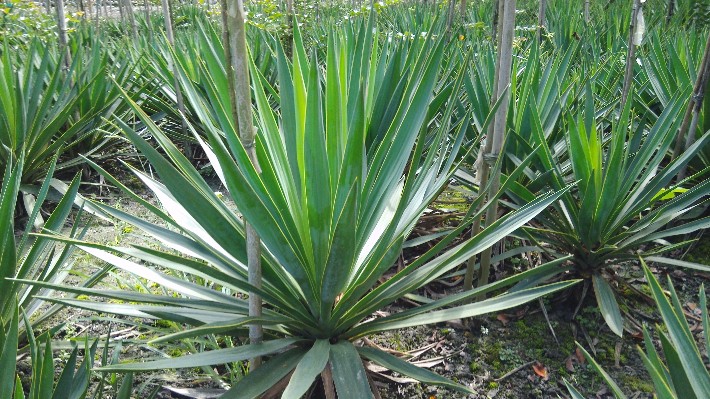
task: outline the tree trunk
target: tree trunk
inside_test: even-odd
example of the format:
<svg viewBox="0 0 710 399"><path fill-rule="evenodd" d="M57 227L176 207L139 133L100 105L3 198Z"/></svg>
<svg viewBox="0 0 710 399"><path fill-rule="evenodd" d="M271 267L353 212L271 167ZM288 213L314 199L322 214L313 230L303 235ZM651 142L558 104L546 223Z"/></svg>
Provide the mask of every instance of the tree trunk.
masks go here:
<svg viewBox="0 0 710 399"><path fill-rule="evenodd" d="M585 0L584 3L584 12L583 10L584 15L584 19L586 23L589 23L591 18L590 15L590 0Z"/></svg>
<svg viewBox="0 0 710 399"><path fill-rule="evenodd" d="M260 174L260 170L255 149L255 134L252 122L252 105L244 17L243 0L223 0L223 6L226 2L226 27L228 42L224 44L227 52L232 76L229 80L232 103L233 117L238 125L238 131L240 140L256 169ZM260 239L257 233L249 223L245 223L246 229L248 269L248 279L250 284L257 288L261 288L261 256ZM261 297L254 292L249 292L249 315L253 317L261 315L262 311ZM249 332L250 343L255 344L263 341L263 329L261 325L250 325ZM260 366L262 358L258 357L250 360L250 369L254 369Z"/></svg>
<svg viewBox="0 0 710 399"><path fill-rule="evenodd" d="M460 11L459 11L461 18L461 19L462 24L465 24L467 20L467 0L460 0L459 7L460 5Z"/></svg>

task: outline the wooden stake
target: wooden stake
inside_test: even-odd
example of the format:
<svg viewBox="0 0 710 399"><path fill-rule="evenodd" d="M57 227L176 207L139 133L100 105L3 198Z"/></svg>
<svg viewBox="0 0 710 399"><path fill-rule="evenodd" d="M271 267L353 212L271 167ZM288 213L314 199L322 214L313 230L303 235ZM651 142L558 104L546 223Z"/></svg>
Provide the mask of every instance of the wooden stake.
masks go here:
<svg viewBox="0 0 710 399"><path fill-rule="evenodd" d="M252 122L252 106L244 16L243 0L223 0L223 6L226 1L226 26L228 41L224 46L229 48L229 62L234 78L230 80L230 88L233 93L234 105L231 109L236 110L236 115L233 115L237 123L240 140L257 172L261 173L255 149L255 134ZM262 283L261 258L261 246L258 234L249 223L245 223L246 227L248 270L248 282L259 289ZM262 315L262 302L260 296L254 292L249 293L249 315L253 317ZM251 324L249 330L250 343L255 344L263 341L263 327L259 324ZM258 357L250 360L250 369L254 369L260 366L262 358Z"/></svg>
<svg viewBox="0 0 710 399"><path fill-rule="evenodd" d="M625 106L633 80L633 69L635 62L635 54L636 46L634 43L634 36L637 26L637 20L641 7L639 0L632 0L633 2L630 25L629 33L628 48L626 60L626 66L621 98L620 107L621 111Z"/></svg>
<svg viewBox="0 0 710 399"><path fill-rule="evenodd" d="M65 16L64 9L64 0L55 0L55 7L57 20L58 38L59 46L63 54L64 67L68 70L71 65L71 53L68 44L67 29Z"/></svg>
<svg viewBox="0 0 710 399"><path fill-rule="evenodd" d="M675 159L695 141L695 131L698 122L698 118L706 91L710 74L710 34L708 36L702 60L698 72L692 95L685 112L683 120L676 139L674 150L671 159ZM686 177L687 166L683 166L679 172L676 181L680 181Z"/></svg>
<svg viewBox="0 0 710 399"><path fill-rule="evenodd" d="M546 23L546 6L547 0L540 0L539 3L538 24L537 29L537 36L536 34L538 45L542 42L542 32L545 27Z"/></svg>
<svg viewBox="0 0 710 399"><path fill-rule="evenodd" d="M495 171L490 178L490 184L487 193L482 190L489 185L489 176L492 168L499 158L507 127L506 123L510 93L507 89L511 82L512 59L512 46L515 24L515 0L501 0L501 9L499 14L501 33L498 37L498 47L496 63L496 71L491 101L494 105L502 95L502 102L495 115L494 120L489 129L489 133L483 148L483 161L479 165L477 173L480 179L478 196L486 195L489 200L495 196L500 186L500 171ZM488 283L491 262L492 246L482 252L480 259L480 268L478 282L479 287ZM471 289L474 274L475 256L468 260L464 284L464 289ZM487 210L485 219L487 227L497 219L497 201L493 201ZM472 226L472 237L480 233L481 219L476 217Z"/></svg>

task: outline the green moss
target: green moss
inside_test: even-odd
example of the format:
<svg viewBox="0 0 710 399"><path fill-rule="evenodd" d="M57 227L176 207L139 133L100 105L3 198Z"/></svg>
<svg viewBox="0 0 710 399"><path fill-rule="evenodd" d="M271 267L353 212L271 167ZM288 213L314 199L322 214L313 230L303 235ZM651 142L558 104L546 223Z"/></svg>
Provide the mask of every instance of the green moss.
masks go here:
<svg viewBox="0 0 710 399"><path fill-rule="evenodd" d="M482 367L481 366L478 362L474 361L469 364L470 373L475 374L481 371Z"/></svg>
<svg viewBox="0 0 710 399"><path fill-rule="evenodd" d="M647 393L654 393L654 387L651 382L637 376L626 374L622 374L620 379L621 379L622 384L628 387L627 391L637 392L639 391Z"/></svg>
<svg viewBox="0 0 710 399"><path fill-rule="evenodd" d="M493 390L493 389L497 389L499 387L499 383L495 381L490 381L488 384L488 389Z"/></svg>
<svg viewBox="0 0 710 399"><path fill-rule="evenodd" d="M710 240L702 240L699 242L695 243L688 254L686 256L684 260L688 261L708 265L706 264L710 264Z"/></svg>
<svg viewBox="0 0 710 399"><path fill-rule="evenodd" d="M170 350L166 353L172 357L179 357L184 355L185 353L185 351L181 349L177 348L174 348Z"/></svg>
<svg viewBox="0 0 710 399"><path fill-rule="evenodd" d="M498 360L493 360L495 361L491 362L491 367L496 371L501 371L502 369L502 365L500 361Z"/></svg>
<svg viewBox="0 0 710 399"><path fill-rule="evenodd" d="M155 322L155 326L158 327L165 328L169 328L173 327L173 322L166 320L156 320Z"/></svg>

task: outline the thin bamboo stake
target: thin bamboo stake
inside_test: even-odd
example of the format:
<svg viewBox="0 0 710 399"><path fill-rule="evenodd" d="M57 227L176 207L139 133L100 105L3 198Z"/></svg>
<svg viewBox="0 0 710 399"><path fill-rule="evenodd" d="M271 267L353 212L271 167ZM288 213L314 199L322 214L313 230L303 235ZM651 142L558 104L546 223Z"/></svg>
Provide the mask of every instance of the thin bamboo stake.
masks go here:
<svg viewBox="0 0 710 399"><path fill-rule="evenodd" d="M667 9L666 24L670 24L670 22L675 11L675 0L669 0L668 3Z"/></svg>
<svg viewBox="0 0 710 399"><path fill-rule="evenodd" d="M511 81L512 59L512 48L515 25L515 0L505 0L501 30L501 41L499 51L499 57L497 91L502 98L502 105L497 111L494 121L493 138L487 141L487 146L491 149L484 154L485 163L481 165L489 170L497 161L500 156L507 129L507 117L510 92L507 88ZM480 272L478 283L478 287L488 284L490 271L492 250L492 246L484 250L481 255ZM488 194L488 200L494 197L500 187L500 169L496 169L491 176L491 182ZM497 218L498 202L496 198L489 206L486 213L486 225L490 226Z"/></svg>
<svg viewBox="0 0 710 399"><path fill-rule="evenodd" d="M161 2L167 39L171 46L175 47L175 40L169 0L162 0ZM173 73L174 85L178 110L183 117L185 114L185 108L183 95L179 84L177 67L176 66L171 58L169 58L168 63ZM185 136L187 133L187 126L184 120L181 117L181 126L182 132ZM189 153L187 149L190 146L186 146L186 152Z"/></svg>
<svg viewBox="0 0 710 399"><path fill-rule="evenodd" d="M102 0L96 0L95 6L96 4L95 23L96 30L98 33L99 27L99 21L101 10L101 6Z"/></svg>
<svg viewBox="0 0 710 399"><path fill-rule="evenodd" d="M590 0L585 0L584 3L584 8L583 13L585 22L588 23L589 23L591 19L590 12Z"/></svg>
<svg viewBox="0 0 710 399"><path fill-rule="evenodd" d="M546 24L546 8L547 0L540 0L539 3L538 21L537 28L537 36L536 34L538 44L541 43L542 37L542 31Z"/></svg>
<svg viewBox="0 0 710 399"><path fill-rule="evenodd" d="M138 39L138 32L137 25L135 19L133 7L131 0L124 0L124 8L126 17L131 29L132 34L134 39Z"/></svg>
<svg viewBox="0 0 710 399"><path fill-rule="evenodd" d="M144 10L144 16L148 34L149 38L149 42L153 43L152 26L152 25L150 21L150 12L148 2L148 0L144 0L143 6Z"/></svg>
<svg viewBox="0 0 710 399"><path fill-rule="evenodd" d="M255 134L252 120L250 84L244 15L243 0L223 0L223 6L226 1L226 26L228 41L225 46L229 48L229 61L234 79L230 79L230 87L233 92L233 110L237 109L234 117L237 123L240 140L256 170L260 173L260 169L255 149ZM258 234L249 223L245 223L246 228L248 271L248 282L259 289L262 283L261 258L261 246ZM262 302L260 296L253 292L249 292L249 316L258 317L262 312ZM249 336L251 344L260 343L263 339L263 327L259 324L252 324L249 328ZM262 358L258 357L250 360L250 369L252 370L260 366Z"/></svg>
<svg viewBox="0 0 710 399"><path fill-rule="evenodd" d="M290 57L292 54L292 50L294 26L294 5L293 0L286 0L286 16L287 30L287 34L284 38L284 50L286 55Z"/></svg>
<svg viewBox="0 0 710 399"><path fill-rule="evenodd" d="M456 0L449 0L447 18L447 24L446 29L449 34L451 33L451 30L453 23L455 11Z"/></svg>
<svg viewBox="0 0 710 399"><path fill-rule="evenodd" d="M630 24L629 34L628 49L627 53L625 73L620 104L622 110L625 106L633 80L633 69L635 62L635 53L637 44L634 37L636 33L637 25L637 19L641 10L641 4L639 0L632 0L633 2Z"/></svg>
<svg viewBox="0 0 710 399"><path fill-rule="evenodd" d="M680 128L677 136L672 158L675 159L695 141L695 131L697 126L699 114L700 113L710 76L710 35L708 35L703 56L694 87L692 96L687 108ZM684 165L679 172L677 178L677 182L685 178L687 167Z"/></svg>
<svg viewBox="0 0 710 399"><path fill-rule="evenodd" d="M57 21L58 37L59 47L63 53L63 57L64 67L68 70L71 64L71 54L68 43L66 20L64 10L64 0L55 0L55 6Z"/></svg>
<svg viewBox="0 0 710 399"><path fill-rule="evenodd" d="M497 41L497 34L499 21L503 4L505 0L496 0L493 4L493 12L491 32L491 36L493 41Z"/></svg>
<svg viewBox="0 0 710 399"><path fill-rule="evenodd" d="M125 22L125 15L123 7L123 0L118 0L116 3L116 4L118 8L120 20L122 23Z"/></svg>
<svg viewBox="0 0 710 399"><path fill-rule="evenodd" d="M508 106L508 92L506 88L510 83L510 75L512 67L512 41L514 33L515 17L515 0L503 0L498 4L501 6L498 15L498 23L503 31L497 38L496 72L494 78L491 99L491 105L495 104L501 95L505 95L503 102L497 111L493 122L489 127L487 138L481 149L482 159L478 166L477 173L479 184L478 196L485 196L484 188L488 185L491 166L496 162L501 149L505 131ZM490 250L481 254L481 268L479 272L479 286L487 283L490 271ZM467 260L467 267L464 279L464 290L472 290L476 256ZM481 231L481 218L477 217L472 224L471 233L472 238ZM497 193L499 186L499 182L494 185L492 181L488 192L489 198ZM497 216L489 216L490 210L486 217L486 225L492 223ZM493 179L500 179L499 174L494 174ZM497 214L497 204L492 206ZM483 264L487 253L489 259ZM493 139L497 135L502 135L497 139ZM488 269L484 271L484 265Z"/></svg>

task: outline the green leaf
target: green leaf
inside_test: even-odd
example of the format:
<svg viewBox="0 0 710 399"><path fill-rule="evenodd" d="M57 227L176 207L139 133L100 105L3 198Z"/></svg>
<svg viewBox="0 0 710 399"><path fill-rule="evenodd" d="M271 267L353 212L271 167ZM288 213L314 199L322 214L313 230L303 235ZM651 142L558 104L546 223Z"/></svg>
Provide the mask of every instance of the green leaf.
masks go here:
<svg viewBox="0 0 710 399"><path fill-rule="evenodd" d="M300 361L293 374L288 385L282 395L283 399L300 399L308 390L313 382L326 367L330 353L330 343L326 340L316 340L313 346Z"/></svg>
<svg viewBox="0 0 710 399"><path fill-rule="evenodd" d="M285 377L295 368L304 356L306 351L300 348L296 348L287 351L276 356L263 364L258 368L248 373L245 377L240 380L228 391L219 398L223 399L253 399L258 397Z"/></svg>
<svg viewBox="0 0 710 399"><path fill-rule="evenodd" d="M568 379L563 378L563 382L569 393L572 398L573 399L585 399L585 397L573 386L566 380Z"/></svg>
<svg viewBox="0 0 710 399"><path fill-rule="evenodd" d="M565 289L579 282L581 280L571 280L504 294L479 302L436 311L429 312L410 317L399 319L396 314L361 324L346 333L350 337L359 337L376 332L437 323L462 318L472 317L488 313L496 312L515 307L553 292ZM435 302L427 306L436 307Z"/></svg>
<svg viewBox="0 0 710 399"><path fill-rule="evenodd" d="M127 363L116 365L110 365L98 368L97 370L103 372L115 372L144 371L166 369L188 368L235 362L241 361L256 357L268 355L282 350L300 341L300 339L294 338L284 338L264 342L259 344L252 344L232 348L220 349L174 358L143 362L141 363Z"/></svg>
<svg viewBox="0 0 710 399"><path fill-rule="evenodd" d="M593 285L595 294L600 311L610 329L616 334L621 337L623 333L623 319L613 290L607 281L600 274L593 274Z"/></svg>
<svg viewBox="0 0 710 399"><path fill-rule="evenodd" d="M333 378L339 399L370 399L374 398L364 366L356 348L350 341L340 341L331 346L330 357L330 362L332 370Z"/></svg>
<svg viewBox="0 0 710 399"><path fill-rule="evenodd" d="M674 387L678 392L690 387L697 397L701 398L710 392L710 374L704 364L683 313L677 314L666 297L660 285L641 258L642 265L653 295L668 331L668 342L663 346L674 350L673 357L677 357L677 361L671 365L671 354L666 351L666 355L669 359L669 369L673 377ZM688 385L678 386L681 372L688 381Z"/></svg>
<svg viewBox="0 0 710 399"><path fill-rule="evenodd" d="M15 382L16 376L16 361L18 342L18 330L19 318L16 305L8 324L3 323L4 320L0 319L0 348L0 386L5 387L0 390L0 399L11 399L13 394L12 390L7 387L12 387ZM4 330L7 324L8 329ZM23 388L20 383L20 390Z"/></svg>
<svg viewBox="0 0 710 399"><path fill-rule="evenodd" d="M686 366L679 357L678 351L670 341L667 335L661 332L659 336L662 348L667 360L669 373L674 391L679 398L697 399L702 398L695 393L690 381L687 373Z"/></svg>
<svg viewBox="0 0 710 399"><path fill-rule="evenodd" d="M580 349L592 368L600 375L602 376L604 380L611 390L614 395L615 399L625 399L627 398L623 393L620 388L611 377L594 359L579 343L576 343L577 347Z"/></svg>
<svg viewBox="0 0 710 399"><path fill-rule="evenodd" d="M116 396L117 399L130 399L133 386L133 373L127 373L121 381L120 388Z"/></svg>
<svg viewBox="0 0 710 399"><path fill-rule="evenodd" d="M472 389L452 381L426 369L419 367L397 357L375 348L363 347L356 348L361 356L378 364L388 369L413 378L418 381L428 384L444 386L461 392L470 393L476 393Z"/></svg>

